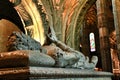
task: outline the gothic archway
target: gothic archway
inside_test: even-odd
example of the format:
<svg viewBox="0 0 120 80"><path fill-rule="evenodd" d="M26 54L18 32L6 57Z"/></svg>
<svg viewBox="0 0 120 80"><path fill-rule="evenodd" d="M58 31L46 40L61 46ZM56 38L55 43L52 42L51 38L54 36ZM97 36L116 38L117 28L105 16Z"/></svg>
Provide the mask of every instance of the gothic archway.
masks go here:
<svg viewBox="0 0 120 80"><path fill-rule="evenodd" d="M15 0L17 1L13 4L15 4L15 8L18 12L21 17L22 20L26 30L26 34L30 35L32 37L36 40L40 42L42 45L44 43L45 39L44 31L42 19L39 12L37 7L35 3L35 2L32 1L34 0Z"/></svg>
<svg viewBox="0 0 120 80"><path fill-rule="evenodd" d="M29 0L31 1L25 0L21 0L21 4L17 6L16 7L16 8L22 15L21 16L27 25L29 26L29 29L31 26L34 30L33 35L32 33L33 38L37 39L39 37L40 39L43 35L42 34L40 30L43 29L43 24L39 24L41 23L40 13L37 11L39 10L37 5L40 4L44 9L45 13L46 13L49 24L49 26L51 29L51 31L54 27L55 33L58 39L70 46L76 49L78 49L79 44L76 43L79 42L79 34L81 26L81 25L78 26L78 22L77 24L78 21L80 25L81 24L83 23L84 17L88 9L94 4L96 0ZM22 14L23 15L21 12L23 11L24 13L27 12L23 17ZM28 20L25 21L26 17L24 17L25 16L27 16ZM20 10L21 8L22 5L22 10ZM44 41L44 40L45 39L41 40ZM33 26L34 24L34 28ZM52 32L54 32L53 30Z"/></svg>

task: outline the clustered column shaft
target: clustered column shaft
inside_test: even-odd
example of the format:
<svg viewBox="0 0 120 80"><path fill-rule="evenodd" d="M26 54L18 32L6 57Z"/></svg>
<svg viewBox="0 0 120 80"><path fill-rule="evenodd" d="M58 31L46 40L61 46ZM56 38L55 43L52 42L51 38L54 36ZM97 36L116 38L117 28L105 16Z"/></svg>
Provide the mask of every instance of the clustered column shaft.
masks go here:
<svg viewBox="0 0 120 80"><path fill-rule="evenodd" d="M97 5L97 9L98 23L99 32L100 44L100 45L101 59L102 57L101 61L102 59L102 67L103 71L113 72L112 71L112 65L111 60L110 47L109 38L109 34L108 29L109 31L108 26L109 28L108 24L107 13L107 9L106 0L97 0L96 5Z"/></svg>

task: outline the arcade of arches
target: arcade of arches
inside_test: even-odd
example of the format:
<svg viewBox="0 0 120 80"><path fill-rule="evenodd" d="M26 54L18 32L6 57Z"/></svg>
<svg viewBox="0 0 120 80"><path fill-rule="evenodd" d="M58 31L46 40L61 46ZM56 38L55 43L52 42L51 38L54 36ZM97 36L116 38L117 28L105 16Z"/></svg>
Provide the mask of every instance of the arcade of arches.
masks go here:
<svg viewBox="0 0 120 80"><path fill-rule="evenodd" d="M120 0L9 0L15 4L15 8L19 14L24 25L26 32L27 35L29 35L38 41L42 44L44 44L45 38L45 37L44 33L48 33L50 29L57 37L60 40L71 47L84 53L84 55L91 57L91 56L96 55L98 56L99 60L97 66L98 70L101 70L116 73L120 73L120 62L119 64L120 58L120 9L119 4L120 6ZM89 36L91 32L95 36ZM93 39L89 37L94 37Z"/></svg>

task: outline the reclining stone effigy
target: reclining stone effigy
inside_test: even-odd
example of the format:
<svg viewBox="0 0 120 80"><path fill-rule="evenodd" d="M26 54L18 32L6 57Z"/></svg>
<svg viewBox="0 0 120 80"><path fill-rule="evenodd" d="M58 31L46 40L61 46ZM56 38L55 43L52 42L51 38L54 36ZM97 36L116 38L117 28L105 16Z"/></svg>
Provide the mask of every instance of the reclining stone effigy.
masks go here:
<svg viewBox="0 0 120 80"><path fill-rule="evenodd" d="M43 55L44 53L44 56L50 56L54 61L53 60L51 65L56 67L70 67L74 68L89 69L94 69L97 63L98 59L96 56L93 56L91 61L90 63L88 57L86 58L82 53L71 48L60 41L59 40L55 40L52 36L53 35L48 35L48 37L52 43L56 44L55 45L54 47L55 51L49 55L47 55L48 54L44 51L48 49L43 47L45 46L42 47L39 42L36 41L28 36L25 35L25 34L18 32L13 32L9 38L8 41L7 48L8 46L8 51L19 50L31 50L33 51L28 51L28 53L34 52L32 54L28 54L33 56L31 57L35 56L37 58L32 58L30 61L30 63L33 62L31 63L35 65L32 66L36 65L40 66L44 66L44 64L48 65L48 66L51 64L47 64L47 62L45 62L42 63L42 59L41 62L40 60L42 57L44 61L49 58L44 58L43 57L42 54ZM41 63L41 65L37 64L40 63ZM37 61L35 64L36 59ZM51 62L51 60L48 61ZM48 44L47 46L49 46ZM37 49L37 53L36 51ZM30 65L32 64L30 64L28 64Z"/></svg>

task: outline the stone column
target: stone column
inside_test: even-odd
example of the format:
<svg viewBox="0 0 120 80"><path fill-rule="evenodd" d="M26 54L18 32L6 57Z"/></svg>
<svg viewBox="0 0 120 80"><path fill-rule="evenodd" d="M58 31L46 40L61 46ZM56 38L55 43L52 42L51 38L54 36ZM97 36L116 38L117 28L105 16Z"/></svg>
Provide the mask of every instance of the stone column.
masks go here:
<svg viewBox="0 0 120 80"><path fill-rule="evenodd" d="M82 36L81 40L82 38L81 42L82 41L81 43L82 47L82 52L85 56L89 56L90 58L90 52L89 47L90 49L89 45L90 47L89 42L89 31L90 33L89 29L90 30L88 26L86 25L86 21L84 21L84 26L83 24L82 28L83 26L82 33L83 31Z"/></svg>
<svg viewBox="0 0 120 80"><path fill-rule="evenodd" d="M118 52L118 57L120 61L120 0L112 0L113 10L114 20L116 33L117 44Z"/></svg>
<svg viewBox="0 0 120 80"><path fill-rule="evenodd" d="M101 58L102 62L102 67L103 71L105 71L112 72L112 68L111 57L110 48L109 35L108 26L107 13L107 9L106 0L97 0L96 4L97 8L98 23L99 32L100 44L100 50L101 56L102 60Z"/></svg>

